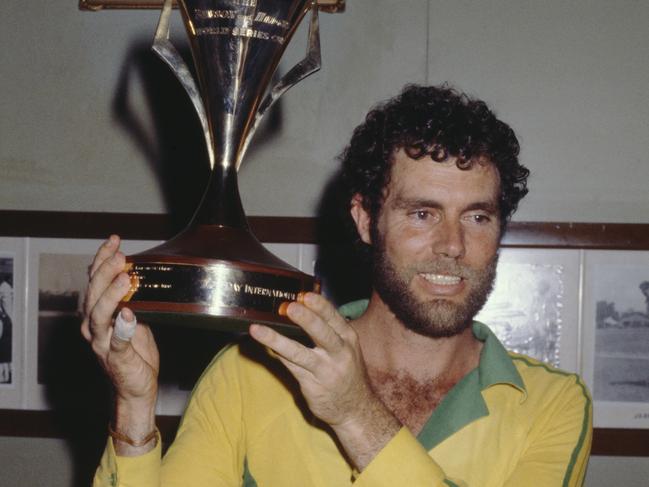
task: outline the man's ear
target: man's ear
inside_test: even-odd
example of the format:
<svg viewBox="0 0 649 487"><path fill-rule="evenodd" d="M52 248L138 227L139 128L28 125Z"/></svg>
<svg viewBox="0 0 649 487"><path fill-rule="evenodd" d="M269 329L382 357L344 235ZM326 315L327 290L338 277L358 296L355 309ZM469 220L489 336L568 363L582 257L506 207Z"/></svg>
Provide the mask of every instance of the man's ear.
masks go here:
<svg viewBox="0 0 649 487"><path fill-rule="evenodd" d="M363 206L363 199L361 195L357 193L352 198L350 212L356 226L359 236L364 243L371 245L371 235L370 228L371 218L369 214Z"/></svg>

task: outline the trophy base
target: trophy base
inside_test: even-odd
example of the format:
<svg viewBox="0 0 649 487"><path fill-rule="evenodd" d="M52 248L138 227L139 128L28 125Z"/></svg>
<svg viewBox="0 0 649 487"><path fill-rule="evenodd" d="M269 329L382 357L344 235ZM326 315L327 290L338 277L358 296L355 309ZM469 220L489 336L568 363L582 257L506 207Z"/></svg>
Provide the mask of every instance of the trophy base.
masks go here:
<svg viewBox="0 0 649 487"><path fill-rule="evenodd" d="M292 323L279 323L276 319L269 321L258 319L252 320L243 316L233 316L197 313L186 313L174 311L152 311L140 308L127 303L120 303L118 310L125 306L135 311L139 321L155 326L165 326L170 325L185 328L203 329L213 331L238 334L247 333L249 325L254 322L266 325L285 335L304 340L306 336L302 329Z"/></svg>
<svg viewBox="0 0 649 487"><path fill-rule="evenodd" d="M153 249L126 258L126 269L131 280L131 288L120 304L119 308L126 306L133 310L143 322L195 327L226 331L245 332L251 322L266 324L285 334L302 334L301 329L280 313L281 304L297 300L300 292L319 292L320 285L315 278L295 269L268 252L247 229L235 229L227 227L207 225L192 228L166 243ZM197 242L202 242L203 251L209 241L217 243L209 252L201 252L204 256L197 255ZM228 241L227 250L218 242ZM182 251L185 246L193 250L188 252ZM238 260L231 260L236 255Z"/></svg>

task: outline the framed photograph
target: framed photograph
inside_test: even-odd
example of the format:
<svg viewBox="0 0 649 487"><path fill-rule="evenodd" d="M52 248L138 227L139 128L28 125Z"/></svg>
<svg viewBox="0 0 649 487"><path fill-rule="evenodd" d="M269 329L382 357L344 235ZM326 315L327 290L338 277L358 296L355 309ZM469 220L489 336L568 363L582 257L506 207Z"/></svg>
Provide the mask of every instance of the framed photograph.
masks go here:
<svg viewBox="0 0 649 487"><path fill-rule="evenodd" d="M506 248L501 251L494 289L488 301L476 318L490 327L508 350L524 354L571 372L579 372L579 336L580 250Z"/></svg>
<svg viewBox="0 0 649 487"><path fill-rule="evenodd" d="M584 319L584 375L591 388L594 400L594 426L618 428L649 428L649 251L585 251Z"/></svg>
<svg viewBox="0 0 649 487"><path fill-rule="evenodd" d="M0 408L5 409L22 407L22 393L24 385L24 367L25 361L23 353L25 326L24 307L26 287L25 248L24 239L18 238L0 238Z"/></svg>
<svg viewBox="0 0 649 487"><path fill-rule="evenodd" d="M88 268L102 240L82 239L28 238L28 273L26 345L27 353L25 371L25 407L29 409L65 409L75 404L83 404L87 397L105 398L108 390L103 374L89 346L80 334L81 314L88 278ZM154 246L154 241L123 241L122 250L127 253L133 253Z"/></svg>

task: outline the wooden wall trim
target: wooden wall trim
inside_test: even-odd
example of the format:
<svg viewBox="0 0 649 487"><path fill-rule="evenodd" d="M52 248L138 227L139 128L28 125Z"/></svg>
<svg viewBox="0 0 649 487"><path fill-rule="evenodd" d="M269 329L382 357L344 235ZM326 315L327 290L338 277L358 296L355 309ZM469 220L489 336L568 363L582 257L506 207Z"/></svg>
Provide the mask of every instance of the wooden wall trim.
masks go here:
<svg viewBox="0 0 649 487"><path fill-rule="evenodd" d="M167 215L159 214L69 212L2 210L0 214L0 235L18 237L87 238L105 238L111 233L116 233L127 239L150 240L166 240L182 229L184 223L179 224ZM649 224L596 223L542 222L512 222L503 240L504 247L644 250L649 250ZM322 243L323 238L329 241L343 241L348 237L342 232L332 233L324 232L324 237L318 237L318 228L324 226L336 227L336 225L309 217L268 217L250 216L249 221L252 229L259 239L265 242L282 243Z"/></svg>
<svg viewBox="0 0 649 487"><path fill-rule="evenodd" d="M43 438L57 438L64 439L75 435L68 432L61 426L56 414L51 411L16 410L0 410L0 436ZM592 455L615 456L629 456L642 457L649 456L649 430L605 428L595 428L594 433L592 451ZM168 444L173 440L180 421L180 416L158 416L157 421L164 443Z"/></svg>

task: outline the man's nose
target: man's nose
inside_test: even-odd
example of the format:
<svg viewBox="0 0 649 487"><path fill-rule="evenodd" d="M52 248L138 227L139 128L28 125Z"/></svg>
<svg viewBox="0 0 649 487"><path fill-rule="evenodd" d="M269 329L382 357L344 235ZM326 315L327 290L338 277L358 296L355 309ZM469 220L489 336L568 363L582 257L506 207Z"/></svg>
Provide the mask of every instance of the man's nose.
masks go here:
<svg viewBox="0 0 649 487"><path fill-rule="evenodd" d="M437 229L438 231L433 246L434 253L439 256L456 259L463 257L465 252L465 240L464 229L460 222L445 220Z"/></svg>

